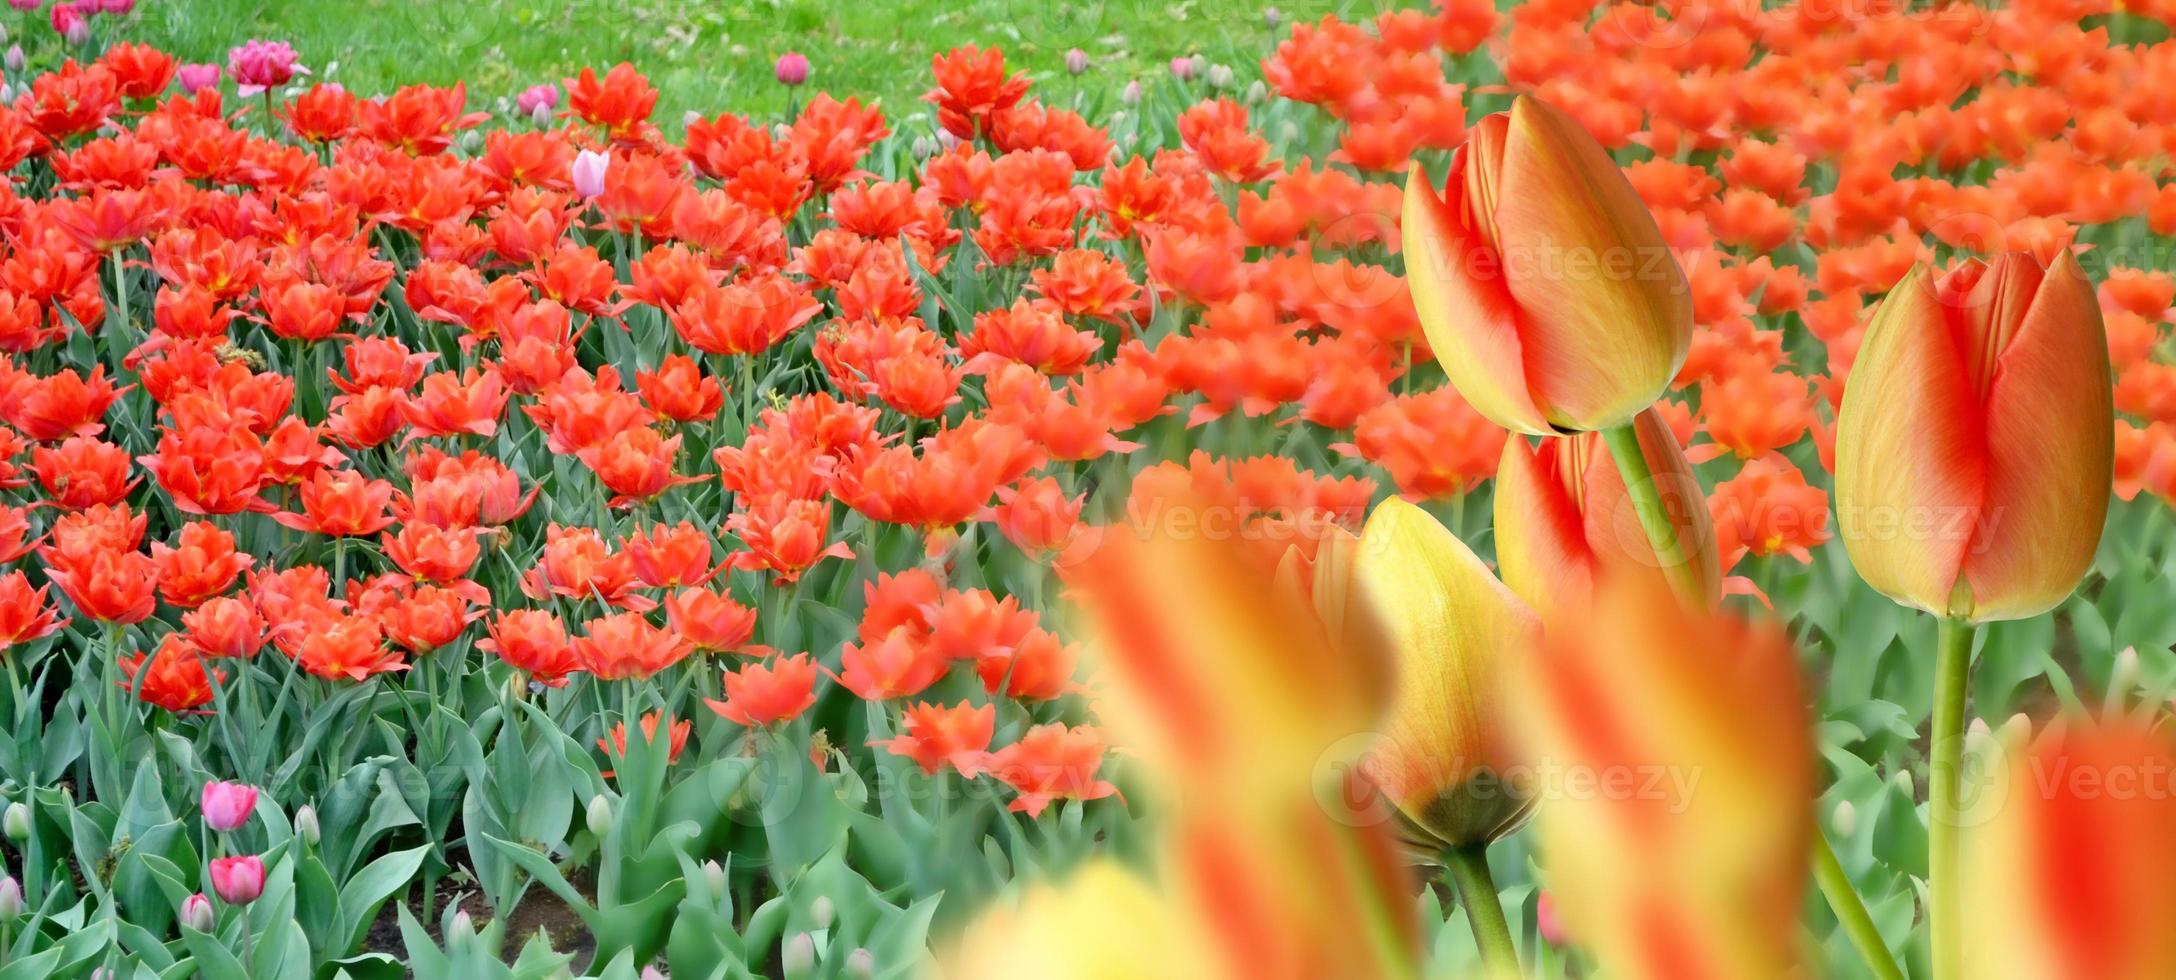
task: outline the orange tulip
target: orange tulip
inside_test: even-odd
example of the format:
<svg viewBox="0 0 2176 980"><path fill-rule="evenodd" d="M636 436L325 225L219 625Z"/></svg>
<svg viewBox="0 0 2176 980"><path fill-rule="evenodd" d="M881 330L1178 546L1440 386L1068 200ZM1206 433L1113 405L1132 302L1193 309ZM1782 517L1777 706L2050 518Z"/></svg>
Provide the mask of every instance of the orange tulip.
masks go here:
<svg viewBox="0 0 2176 980"><path fill-rule="evenodd" d="M1503 428L1535 435L1606 428L1626 423L1662 395L1688 354L1693 326L1689 284L1651 215L1617 167L1576 120L1542 101L1521 95L1510 111L1483 118L1453 158L1448 186L1440 196L1417 168L1408 175L1402 225L1409 288L1430 346L1457 388L1476 409Z"/></svg>
<svg viewBox="0 0 2176 980"><path fill-rule="evenodd" d="M1964 976L1977 980L2036 978L2052 980L2141 980L2176 975L2176 933L2166 926L2176 919L2176 840L2167 830L2176 824L2176 747L2167 736L2133 724L2098 726L2059 727L2022 750L1985 796L1989 821L1967 831L1965 918L1984 941L1966 947Z"/></svg>
<svg viewBox="0 0 2176 980"><path fill-rule="evenodd" d="M1496 554L1503 582L1550 621L1584 607L1604 569L1659 569L1662 564L1640 523L1625 483L1603 440L1594 433L1544 440L1537 448L1521 437L1507 440L1501 458L1494 497ZM1634 419L1643 453L1701 590L1711 605L1719 596L1720 572L1711 517L1698 481L1667 423L1651 408Z"/></svg>
<svg viewBox="0 0 2176 980"><path fill-rule="evenodd" d="M1516 723L1526 750L1540 760L1539 848L1549 856L1547 884L1566 931L1586 944L1611 975L1631 978L1790 976L1813 830L1810 805L1817 775L1810 723L1792 650L1782 629L1685 608L1651 577L1612 576L1600 586L1593 615L1565 620L1530 657L1513 659L1505 715Z"/></svg>
<svg viewBox="0 0 2176 980"><path fill-rule="evenodd" d="M2091 563L2101 537L2113 473L2113 412L2109 363L2102 319L2091 285L2068 253L2045 269L2030 255L2012 252L1987 263L1968 261L1942 277L1918 267L1888 294L1870 322L1839 411L1834 487L1840 528L1854 565L1867 583L1900 603L1975 623L2029 617L2049 609L2070 593Z"/></svg>

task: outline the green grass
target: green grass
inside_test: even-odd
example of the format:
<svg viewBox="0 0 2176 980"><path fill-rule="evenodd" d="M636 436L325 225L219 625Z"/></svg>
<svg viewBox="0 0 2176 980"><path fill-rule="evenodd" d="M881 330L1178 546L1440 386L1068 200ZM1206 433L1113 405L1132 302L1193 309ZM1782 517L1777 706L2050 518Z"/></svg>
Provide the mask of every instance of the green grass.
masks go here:
<svg viewBox="0 0 2176 980"><path fill-rule="evenodd" d="M899 0L515 0L499 4L455 0L169 0L144 4L125 33L194 61L224 62L228 47L253 37L288 40L312 68L364 95L389 91L403 84L468 82L473 103L486 107L537 82L558 80L583 68L631 61L663 92L655 119L672 130L686 111L774 113L786 107L789 93L772 78L772 61L784 51L797 50L812 59L809 91L879 98L893 119L910 119L929 83L929 55L962 43L1003 46L1011 63L1032 72L1045 98L1058 103L1081 91L1115 92L1131 80L1159 77L1172 58L1197 54L1232 67L1240 85L1258 76L1257 63L1286 28L1267 23L1264 4L1250 0ZM1298 0L1282 4L1284 23L1332 13L1362 18L1391 3L1386 0ZM1076 46L1089 53L1093 67L1077 80L1064 71L1065 53Z"/></svg>

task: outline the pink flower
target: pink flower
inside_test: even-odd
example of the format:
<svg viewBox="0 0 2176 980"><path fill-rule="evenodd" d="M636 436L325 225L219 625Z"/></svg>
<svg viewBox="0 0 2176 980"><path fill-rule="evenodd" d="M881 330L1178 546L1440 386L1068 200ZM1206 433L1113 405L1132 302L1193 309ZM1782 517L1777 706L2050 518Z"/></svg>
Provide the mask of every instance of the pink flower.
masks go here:
<svg viewBox="0 0 2176 980"><path fill-rule="evenodd" d="M612 160L606 153L588 150L579 152L571 166L571 180L577 194L584 198L593 198L603 193L605 186L605 176Z"/></svg>
<svg viewBox="0 0 2176 980"><path fill-rule="evenodd" d="M530 87L517 95L515 103L520 114L534 116L540 109L548 111L556 107L560 98L560 90L555 84L545 83Z"/></svg>
<svg viewBox="0 0 2176 980"><path fill-rule="evenodd" d="M265 877L264 864L259 856L217 858L210 862L209 874L215 893L228 904L243 905L256 900L262 893Z"/></svg>
<svg viewBox="0 0 2176 980"><path fill-rule="evenodd" d="M810 63L807 57L797 52L788 52L778 57L774 66L776 80L787 86L799 86L806 81L810 72Z"/></svg>
<svg viewBox="0 0 2176 980"><path fill-rule="evenodd" d="M183 65L178 69L176 77L183 94L192 96L201 89L218 86L221 76L221 69L218 65L210 64L196 63Z"/></svg>
<svg viewBox="0 0 2176 980"><path fill-rule="evenodd" d="M238 93L244 97L253 96L273 87L285 84L297 74L309 74L309 69L299 63L299 56L292 46L282 41L260 40L251 41L230 50L228 68L238 84Z"/></svg>
<svg viewBox="0 0 2176 980"><path fill-rule="evenodd" d="M72 31L80 31L87 26L87 15L73 3L58 3L49 12L52 28L57 33L67 35Z"/></svg>
<svg viewBox="0 0 2176 980"><path fill-rule="evenodd" d="M1538 933L1544 941L1557 946L1566 945L1569 939L1554 908L1554 900L1547 891L1538 894L1536 908L1536 921Z"/></svg>
<svg viewBox="0 0 2176 980"><path fill-rule="evenodd" d="M13 9L20 11L29 11L38 9L42 4L43 0L8 0L8 5Z"/></svg>
<svg viewBox="0 0 2176 980"><path fill-rule="evenodd" d="M216 926L215 912L208 899L203 893L199 892L191 895L183 902L179 910L179 916L183 924L199 932L210 933Z"/></svg>
<svg viewBox="0 0 2176 980"><path fill-rule="evenodd" d="M205 784L201 796L201 808L207 825L213 829L224 832L234 831L247 824L257 803L259 791L256 787L237 782L212 781Z"/></svg>

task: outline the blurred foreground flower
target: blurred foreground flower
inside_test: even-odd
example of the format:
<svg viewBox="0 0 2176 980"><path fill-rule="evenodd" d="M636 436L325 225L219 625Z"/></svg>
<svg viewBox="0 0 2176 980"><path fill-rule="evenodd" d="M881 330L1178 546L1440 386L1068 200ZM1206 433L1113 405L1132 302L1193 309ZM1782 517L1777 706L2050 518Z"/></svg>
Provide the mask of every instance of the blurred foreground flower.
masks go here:
<svg viewBox="0 0 2176 980"><path fill-rule="evenodd" d="M1030 894L1017 908L998 907L968 929L946 963L949 976L1306 978L1328 976L1415 976L1418 944L1411 885L1381 812L1351 806L1350 764L1337 753L1350 736L1371 730L1386 705L1388 667L1367 650L1337 655L1305 608L1246 563L1231 541L1120 536L1073 573L1095 626L1106 689L1097 706L1117 739L1143 763L1169 807L1157 868L1145 873L1102 861Z"/></svg>
<svg viewBox="0 0 2176 980"><path fill-rule="evenodd" d="M2169 887L2176 877L2176 784L2176 747L2167 735L2130 723L2101 726L2065 723L2019 751L1992 791L1989 821L1966 831L1962 919L1973 924L1973 941L1965 945L1964 976L1978 980L2140 980L2176 975L2176 891Z"/></svg>
<svg viewBox="0 0 2176 980"><path fill-rule="evenodd" d="M1779 626L1686 610L1651 581L1618 577L1604 583L1591 616L1563 621L1529 659L1514 660L1508 710L1541 766L1538 846L1546 856L1548 890L1566 931L1588 947L1613 976L1633 978L1778 977L1790 974L1814 828L1811 808L1816 776L1810 722L1792 649Z"/></svg>

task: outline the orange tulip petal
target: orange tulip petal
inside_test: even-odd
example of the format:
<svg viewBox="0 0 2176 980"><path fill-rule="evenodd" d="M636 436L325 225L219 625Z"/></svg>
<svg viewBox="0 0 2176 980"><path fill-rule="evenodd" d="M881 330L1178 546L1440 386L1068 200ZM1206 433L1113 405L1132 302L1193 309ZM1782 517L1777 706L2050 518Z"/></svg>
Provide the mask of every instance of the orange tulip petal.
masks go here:
<svg viewBox="0 0 2176 980"><path fill-rule="evenodd" d="M2047 274L1998 361L1987 398L1987 498L1980 526L1963 563L1973 596L1972 619L1983 621L2030 617L2053 607L2072 591L2090 566L2103 531L2114 464L2112 391L2105 333L2093 288L2067 252Z"/></svg>
<svg viewBox="0 0 2176 980"><path fill-rule="evenodd" d="M1576 120L1539 100L1521 96L1512 109L1495 216L1506 281L1519 306L1529 388L1550 422L1567 429L1591 429L1623 424L1662 395L1684 361L1690 346L1692 315L1690 287L1653 218L1616 165Z"/></svg>
<svg viewBox="0 0 2176 980"><path fill-rule="evenodd" d="M1489 248L1465 228L1455 209L1435 191L1425 173L1416 166L1407 175L1402 221L1402 242L1407 265L1406 281L1430 347L1458 391L1479 412L1502 427L1531 434L1554 432L1527 390L1517 307L1498 275ZM1459 196L1465 191L1454 181L1448 193Z"/></svg>
<svg viewBox="0 0 2176 980"><path fill-rule="evenodd" d="M1870 586L1901 603L1947 615L1985 494L1986 466L1981 410L1925 268L1915 268L1882 302L1869 325L1839 410L1835 474L1836 506L1840 529L1855 568Z"/></svg>

